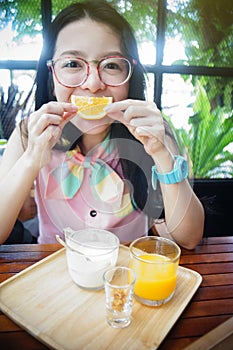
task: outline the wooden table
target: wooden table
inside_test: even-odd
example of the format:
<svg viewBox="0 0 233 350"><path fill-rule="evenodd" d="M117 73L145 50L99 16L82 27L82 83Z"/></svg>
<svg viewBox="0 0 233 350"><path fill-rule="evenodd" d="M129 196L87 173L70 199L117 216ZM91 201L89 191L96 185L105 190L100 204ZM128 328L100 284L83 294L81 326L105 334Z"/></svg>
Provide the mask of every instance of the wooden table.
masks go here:
<svg viewBox="0 0 233 350"><path fill-rule="evenodd" d="M203 279L202 284L162 344L160 345L159 350L182 350L190 344L229 319L233 316L233 237L211 237L204 238L201 244L197 246L195 250L189 251L182 248L181 265L198 272L202 275ZM0 282L1 282L61 248L61 245L41 245L4 245L0 246ZM8 350L12 349L23 350L47 349L46 347L19 327L0 311L0 345L2 350Z"/></svg>

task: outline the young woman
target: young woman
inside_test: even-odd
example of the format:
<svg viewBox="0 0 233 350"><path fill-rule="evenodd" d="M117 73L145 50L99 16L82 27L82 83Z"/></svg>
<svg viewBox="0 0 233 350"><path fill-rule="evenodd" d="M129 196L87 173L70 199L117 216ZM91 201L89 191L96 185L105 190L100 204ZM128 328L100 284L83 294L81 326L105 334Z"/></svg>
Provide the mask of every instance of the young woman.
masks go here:
<svg viewBox="0 0 233 350"><path fill-rule="evenodd" d="M128 243L136 238L147 234L151 224L155 219L165 217L166 233L180 245L192 249L202 239L204 215L202 206L192 190L187 179L187 162L180 156L170 129L155 104L146 101L144 96L145 84L143 70L139 60L136 42L130 26L113 8L103 1L97 2L87 1L82 3L73 4L62 11L53 22L46 36L42 53L38 67L35 110L15 130L10 138L1 163L0 174L0 242L3 243L9 234L21 208L34 182L39 222L39 243L54 243L56 234L62 234L63 228L68 226L76 230L85 227L96 227L109 230L118 235L122 243ZM70 103L72 95L98 97L106 96L113 98L113 103L106 108L106 116L98 120L84 120L77 115L78 108Z"/></svg>

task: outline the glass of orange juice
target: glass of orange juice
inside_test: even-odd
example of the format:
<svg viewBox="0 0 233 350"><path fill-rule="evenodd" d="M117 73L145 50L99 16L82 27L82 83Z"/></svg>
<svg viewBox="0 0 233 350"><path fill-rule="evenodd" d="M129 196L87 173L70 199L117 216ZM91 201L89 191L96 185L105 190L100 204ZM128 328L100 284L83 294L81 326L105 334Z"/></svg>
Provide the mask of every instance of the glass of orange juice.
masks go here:
<svg viewBox="0 0 233 350"><path fill-rule="evenodd" d="M180 254L180 249L178 245L171 240L165 238L154 236L149 236L145 237L142 237L132 242L130 246L130 267L136 272L136 281L134 291L135 298L143 304L150 306L159 306L169 301L174 294L176 285L177 273L177 269L179 264Z"/></svg>

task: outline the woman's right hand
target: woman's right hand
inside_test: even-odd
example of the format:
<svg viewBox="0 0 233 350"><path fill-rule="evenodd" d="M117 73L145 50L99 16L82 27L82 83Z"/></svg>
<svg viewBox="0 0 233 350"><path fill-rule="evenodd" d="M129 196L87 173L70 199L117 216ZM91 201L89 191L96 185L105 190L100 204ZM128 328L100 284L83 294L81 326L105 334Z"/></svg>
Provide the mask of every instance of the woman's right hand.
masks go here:
<svg viewBox="0 0 233 350"><path fill-rule="evenodd" d="M61 135L62 130L65 125L77 112L77 107L69 103L61 102L50 102L45 104L38 110L33 113L29 116L28 125L28 144L26 152L27 152L29 156L33 158L33 163L38 165L39 169L49 162L51 155L51 151L54 146L58 141Z"/></svg>

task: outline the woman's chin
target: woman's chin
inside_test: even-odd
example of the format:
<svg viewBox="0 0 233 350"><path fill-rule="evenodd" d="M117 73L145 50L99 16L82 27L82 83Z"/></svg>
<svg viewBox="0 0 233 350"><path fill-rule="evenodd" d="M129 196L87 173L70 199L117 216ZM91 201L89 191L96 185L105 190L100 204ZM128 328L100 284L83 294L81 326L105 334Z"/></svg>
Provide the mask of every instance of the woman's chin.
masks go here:
<svg viewBox="0 0 233 350"><path fill-rule="evenodd" d="M77 116L75 116L71 121L72 124L79 129L82 133L93 134L97 134L101 133L109 127L113 122L113 120L107 116L97 120L89 120L81 118Z"/></svg>

